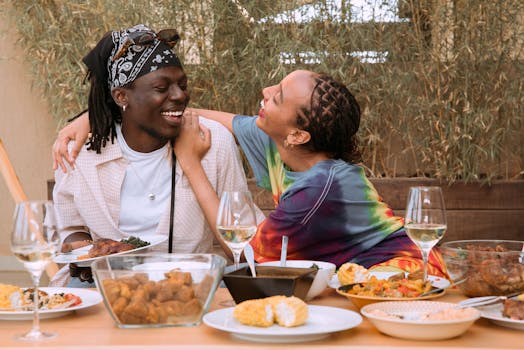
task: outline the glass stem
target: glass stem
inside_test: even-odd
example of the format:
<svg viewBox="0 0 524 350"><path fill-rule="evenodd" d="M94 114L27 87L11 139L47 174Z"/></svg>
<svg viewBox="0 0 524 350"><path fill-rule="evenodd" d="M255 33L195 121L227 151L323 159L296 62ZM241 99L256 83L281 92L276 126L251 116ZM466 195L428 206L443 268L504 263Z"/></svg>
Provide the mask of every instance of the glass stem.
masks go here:
<svg viewBox="0 0 524 350"><path fill-rule="evenodd" d="M425 283L428 279L428 262L429 250L421 249L421 251L423 262L423 280Z"/></svg>
<svg viewBox="0 0 524 350"><path fill-rule="evenodd" d="M233 250L232 250L234 261L235 270L238 270L239 268L241 253L241 251Z"/></svg>
<svg viewBox="0 0 524 350"><path fill-rule="evenodd" d="M41 271L40 273L31 273L31 275L33 282L33 302L34 306L33 313L33 322L32 329L30 333L34 335L36 334L40 334L39 317L39 297L38 288L41 275Z"/></svg>

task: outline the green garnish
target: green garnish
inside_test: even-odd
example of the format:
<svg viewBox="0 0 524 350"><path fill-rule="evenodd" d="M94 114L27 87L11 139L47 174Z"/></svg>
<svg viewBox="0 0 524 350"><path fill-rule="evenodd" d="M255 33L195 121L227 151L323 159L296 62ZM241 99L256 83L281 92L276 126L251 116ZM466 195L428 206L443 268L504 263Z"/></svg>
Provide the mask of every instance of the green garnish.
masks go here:
<svg viewBox="0 0 524 350"><path fill-rule="evenodd" d="M120 242L130 244L134 246L136 247L134 248L139 248L144 247L150 245L150 242L145 241L140 239L140 238L134 236L130 236L130 237L121 240Z"/></svg>

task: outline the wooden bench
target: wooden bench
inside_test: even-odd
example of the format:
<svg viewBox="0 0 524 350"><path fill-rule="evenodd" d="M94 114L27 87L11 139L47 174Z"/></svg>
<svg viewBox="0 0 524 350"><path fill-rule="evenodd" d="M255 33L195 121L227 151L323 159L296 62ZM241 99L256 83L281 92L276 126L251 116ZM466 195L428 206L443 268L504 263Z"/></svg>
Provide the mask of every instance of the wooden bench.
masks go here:
<svg viewBox="0 0 524 350"><path fill-rule="evenodd" d="M489 186L476 183L469 183L457 182L449 186L446 182L425 178L373 178L371 180L378 192L398 216L404 215L408 192L410 186L442 186L447 211L448 229L442 241L447 241L467 239L493 239L524 240L524 180L496 181ZM257 187L253 179L249 179L249 187L258 206L267 214L274 208L271 194Z"/></svg>
<svg viewBox="0 0 524 350"><path fill-rule="evenodd" d="M396 215L403 216L405 208L409 186L427 185L442 186L446 204L448 224L448 229L443 241L470 239L493 239L524 240L524 180L496 181L489 186L485 184L456 182L451 185L434 179L422 178L374 178L370 180L386 203L390 205ZM249 179L248 184L257 205L267 214L274 209L272 195L268 192L257 187L253 179ZM52 199L53 180L48 180L48 197Z"/></svg>

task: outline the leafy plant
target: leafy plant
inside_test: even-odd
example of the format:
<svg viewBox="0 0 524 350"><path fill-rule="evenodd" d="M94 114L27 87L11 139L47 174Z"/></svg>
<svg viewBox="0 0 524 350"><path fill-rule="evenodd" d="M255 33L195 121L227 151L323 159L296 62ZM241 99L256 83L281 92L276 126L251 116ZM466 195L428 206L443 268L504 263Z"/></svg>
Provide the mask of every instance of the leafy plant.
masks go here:
<svg viewBox="0 0 524 350"><path fill-rule="evenodd" d="M374 6L375 16L369 16L365 9L349 1L251 0L104 1L16 0L4 9L16 24L20 34L20 42L31 65L35 82L50 102L51 112L61 124L86 106L87 87L82 84L85 72L81 59L107 30L124 28L141 22L157 29L176 27L184 38L178 49L192 83L192 106L256 115L263 86L276 83L292 70L307 69L329 73L342 81L355 93L363 112L359 135L363 151L365 167L372 176L426 176L450 180L484 180L523 176L524 134L523 58L524 4L521 0L458 0L450 1L414 0L366 0L367 7Z"/></svg>

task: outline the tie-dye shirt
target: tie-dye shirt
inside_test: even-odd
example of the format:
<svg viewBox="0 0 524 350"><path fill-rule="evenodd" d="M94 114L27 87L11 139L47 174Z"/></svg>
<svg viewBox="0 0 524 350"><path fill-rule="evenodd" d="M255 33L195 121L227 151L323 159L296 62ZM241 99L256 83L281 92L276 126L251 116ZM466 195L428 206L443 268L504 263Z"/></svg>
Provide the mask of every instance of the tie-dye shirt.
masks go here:
<svg viewBox="0 0 524 350"><path fill-rule="evenodd" d="M307 171L295 172L288 170L283 163L273 141L255 125L255 117L235 116L233 123L233 130L255 174L257 185L272 192L276 205L275 209L258 228L257 233L251 242L258 262L278 260L280 255L282 235L289 236L288 258L328 261L333 262L338 266L350 260L368 267L396 256L395 251L403 244L391 246L387 254L372 254L371 248L390 241L394 236L396 244L407 243L412 249L413 245L403 231L403 219L393 215L392 211L381 199L361 167L341 160L332 159L320 161Z"/></svg>

